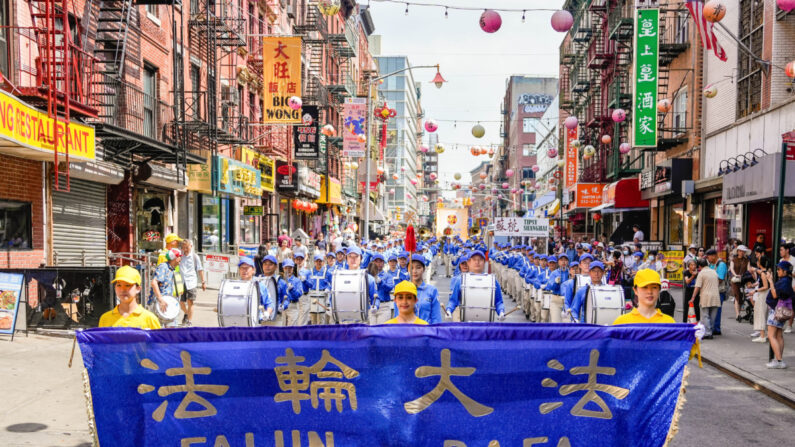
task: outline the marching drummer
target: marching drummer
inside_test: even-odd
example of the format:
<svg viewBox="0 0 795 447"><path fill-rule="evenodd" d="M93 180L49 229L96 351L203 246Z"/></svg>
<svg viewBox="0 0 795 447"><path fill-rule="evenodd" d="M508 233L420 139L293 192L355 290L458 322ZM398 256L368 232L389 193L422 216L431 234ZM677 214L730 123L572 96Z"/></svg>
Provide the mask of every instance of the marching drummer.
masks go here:
<svg viewBox="0 0 795 447"><path fill-rule="evenodd" d="M418 302L417 305L417 316L431 324L435 324L443 322L440 304L438 298L438 292L437 288L424 282L423 277L425 269L425 259L420 255L412 255L410 266L411 282L416 286Z"/></svg>
<svg viewBox="0 0 795 447"><path fill-rule="evenodd" d="M305 264L305 259L306 253L301 251L294 253L295 272L299 279L303 282L307 277L311 271Z"/></svg>
<svg viewBox="0 0 795 447"><path fill-rule="evenodd" d="M326 264L325 268L328 273L331 274L336 270L336 256L334 252L332 251L328 251L325 256L326 262Z"/></svg>
<svg viewBox="0 0 795 447"><path fill-rule="evenodd" d="M377 289L377 293L379 304L378 309L370 313L370 325L384 324L386 320L391 319L393 314L392 299L391 294L395 284L392 276L388 272L384 270L384 258L380 253L376 253L372 257L371 263L368 269L368 273L375 278Z"/></svg>
<svg viewBox="0 0 795 447"><path fill-rule="evenodd" d="M477 274L483 274L485 266L485 255L481 250L476 250L470 253L467 263L470 273ZM461 287L459 281L456 287L451 294L446 307L446 316L452 319L452 314L459 305L461 298ZM505 317L505 310L502 295L501 286L495 277L495 304L496 312L500 321L503 321Z"/></svg>
<svg viewBox="0 0 795 447"><path fill-rule="evenodd" d="M584 275L589 274L590 267L590 263L594 260L594 256L589 253L583 253L579 258L579 274Z"/></svg>
<svg viewBox="0 0 795 447"><path fill-rule="evenodd" d="M269 321L275 310L275 304L270 294L266 285L261 281L256 282L259 300L259 311L258 320L261 324L264 321ZM255 263L253 259L249 257L241 257L238 266L238 275L242 281L253 281L256 270Z"/></svg>
<svg viewBox="0 0 795 447"><path fill-rule="evenodd" d="M288 258L282 264L282 271L283 279L287 286L286 296L280 304L284 320L284 326L296 326L301 325L305 315L308 319L308 303L304 306L300 305L300 301L304 293L303 283L297 274L294 261Z"/></svg>
<svg viewBox="0 0 795 447"><path fill-rule="evenodd" d="M566 310L571 316L573 322L581 322L585 321L585 315L583 315L583 308L587 299L591 284L601 285L605 269L603 262L595 261L589 264L589 268L590 284L587 284L577 290L569 306Z"/></svg>
<svg viewBox="0 0 795 447"><path fill-rule="evenodd" d="M343 248L341 248L336 251L336 257L335 270L338 269L343 269L343 270L347 268L345 261L346 259L346 250Z"/></svg>
<svg viewBox="0 0 795 447"><path fill-rule="evenodd" d="M281 313L282 305L287 299L287 283L277 273L278 262L275 256L270 255L263 257L262 266L263 274L259 281L264 285L273 301L276 305L276 313ZM271 314L270 319L264 322L265 325L278 326L283 322L276 318L276 314Z"/></svg>
<svg viewBox="0 0 795 447"><path fill-rule="evenodd" d="M330 288L331 280L331 274L324 265L323 255L317 253L314 257L314 267L309 273L304 280L304 288L307 292L312 291L326 291Z"/></svg>
<svg viewBox="0 0 795 447"><path fill-rule="evenodd" d="M184 283L177 268L181 260L182 254L181 250L175 248L171 248L165 252L165 261L157 266L154 276L150 282L151 292L149 302L153 304L156 299L158 307L164 312L168 306L167 301L162 297L169 296L178 299L184 291ZM166 324L171 327L176 327L176 319Z"/></svg>
<svg viewBox="0 0 795 447"><path fill-rule="evenodd" d="M372 275L367 274L367 294L371 312L372 311L376 311L379 307L376 282ZM360 265L362 257L362 250L358 247L353 247L348 250L346 257L347 261L347 270L360 270Z"/></svg>
<svg viewBox="0 0 795 447"><path fill-rule="evenodd" d="M428 325L426 321L421 319L416 315L415 310L418 301L416 285L409 281L403 281L395 287L395 302L397 309L397 316L385 322L385 324L411 324Z"/></svg>
<svg viewBox="0 0 795 447"><path fill-rule="evenodd" d="M561 294L563 298L563 306L561 313L562 322L566 322L568 321L565 316L568 308L569 309L575 293L576 283L576 276L581 265L577 260L569 264L569 279L561 284Z"/></svg>

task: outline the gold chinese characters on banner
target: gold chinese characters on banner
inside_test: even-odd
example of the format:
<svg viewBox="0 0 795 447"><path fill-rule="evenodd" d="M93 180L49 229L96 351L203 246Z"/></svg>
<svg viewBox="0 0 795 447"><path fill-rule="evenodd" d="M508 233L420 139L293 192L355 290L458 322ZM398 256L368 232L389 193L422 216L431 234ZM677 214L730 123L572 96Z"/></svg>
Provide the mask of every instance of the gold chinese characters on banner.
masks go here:
<svg viewBox="0 0 795 447"><path fill-rule="evenodd" d="M300 37L264 37L263 42L264 104L264 123L301 123L301 109L293 110L288 103L290 97L296 96L300 97L302 93L301 82L301 57L302 41Z"/></svg>

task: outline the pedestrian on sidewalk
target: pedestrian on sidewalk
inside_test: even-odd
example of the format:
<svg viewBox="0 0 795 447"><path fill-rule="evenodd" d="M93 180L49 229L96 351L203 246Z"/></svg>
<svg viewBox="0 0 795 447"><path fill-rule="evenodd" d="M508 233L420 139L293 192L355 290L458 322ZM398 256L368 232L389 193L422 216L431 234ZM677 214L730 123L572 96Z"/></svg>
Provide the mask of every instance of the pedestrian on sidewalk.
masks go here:
<svg viewBox="0 0 795 447"><path fill-rule="evenodd" d="M767 323L768 327L768 336L774 357L766 366L770 369L784 369L787 367L783 360L783 354L784 344L783 331L786 321L780 321L776 317L776 308L780 302L785 303L789 300L789 308L792 309L792 300L795 295L792 286L792 264L787 261L780 261L777 266L777 275L778 279L770 290L766 301L769 308ZM772 282L773 278L772 273L768 273L768 280Z"/></svg>
<svg viewBox="0 0 795 447"><path fill-rule="evenodd" d="M701 315L701 322L705 328L705 334L704 339L712 339L716 330L715 325L717 318L718 310L721 304L719 288L719 278L716 270L708 268L705 260L699 260L700 271L696 278L695 288L690 302L695 302L696 297L700 297Z"/></svg>
<svg viewBox="0 0 795 447"><path fill-rule="evenodd" d="M186 326L191 326L193 317L193 306L196 299L199 285L201 285L202 290L206 292L206 285L203 267L200 257L193 251L193 244L191 240L185 239L181 242L182 251L183 255L180 261L180 269L185 285L185 291L180 298L180 305L184 314L182 324Z"/></svg>
<svg viewBox="0 0 795 447"><path fill-rule="evenodd" d="M685 292L683 306L683 323L688 323L688 314L689 304L693 298L695 287L696 278L698 274L698 258L692 257L694 258L687 262L687 267L684 273ZM700 321L700 301L697 297L693 302L697 321Z"/></svg>
<svg viewBox="0 0 795 447"><path fill-rule="evenodd" d="M753 306L754 312L753 325L754 333L750 334L754 337L751 342L762 343L767 342L766 329L766 324L768 312L768 307L766 301L766 297L772 285L769 280L768 276L770 265L770 261L768 257L761 256L757 258L756 267L750 270L757 282L753 296Z"/></svg>
<svg viewBox="0 0 795 447"><path fill-rule="evenodd" d="M719 290L720 302L718 306L717 313L713 322L713 335L721 335L721 323L722 305L726 298L727 286L727 280L728 268L725 262L721 259L719 257L716 249L709 249L706 253L707 262L710 268L715 270L718 276L719 282Z"/></svg>
<svg viewBox="0 0 795 447"><path fill-rule="evenodd" d="M736 253L731 259L729 270L731 277L731 289L734 300L735 318L738 323L742 320L741 313L744 300L742 279L749 266L749 260L748 256L751 251L744 245L739 245L736 249Z"/></svg>

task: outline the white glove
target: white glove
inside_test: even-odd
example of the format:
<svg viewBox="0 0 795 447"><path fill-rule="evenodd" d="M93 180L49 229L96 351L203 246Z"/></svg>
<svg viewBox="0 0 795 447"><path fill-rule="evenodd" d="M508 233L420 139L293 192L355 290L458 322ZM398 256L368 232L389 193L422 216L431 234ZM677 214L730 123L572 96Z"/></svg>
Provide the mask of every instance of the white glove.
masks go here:
<svg viewBox="0 0 795 447"><path fill-rule="evenodd" d="M445 317L448 319L452 319L453 317L452 318L452 313L450 311L446 310L445 313Z"/></svg>
<svg viewBox="0 0 795 447"><path fill-rule="evenodd" d="M571 317L570 312L569 310L565 310L561 312L561 315L562 321L566 322L571 321Z"/></svg>
<svg viewBox="0 0 795 447"><path fill-rule="evenodd" d="M697 340L702 340L705 334L705 326L700 322L695 325L696 332L695 333Z"/></svg>
<svg viewBox="0 0 795 447"><path fill-rule="evenodd" d="M505 320L505 314L506 313L502 312L498 315L499 322L500 320L501 322Z"/></svg>
<svg viewBox="0 0 795 447"><path fill-rule="evenodd" d="M557 277L555 281L558 285L561 281L561 278L559 277Z"/></svg>
<svg viewBox="0 0 795 447"><path fill-rule="evenodd" d="M378 308L376 305L373 305L370 307L370 311L374 313L377 312Z"/></svg>

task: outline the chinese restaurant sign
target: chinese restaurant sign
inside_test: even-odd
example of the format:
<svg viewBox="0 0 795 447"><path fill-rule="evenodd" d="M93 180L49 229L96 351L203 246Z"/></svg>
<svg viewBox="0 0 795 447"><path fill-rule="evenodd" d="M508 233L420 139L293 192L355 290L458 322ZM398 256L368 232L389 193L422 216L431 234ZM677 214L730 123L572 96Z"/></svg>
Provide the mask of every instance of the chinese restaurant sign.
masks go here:
<svg viewBox="0 0 795 447"><path fill-rule="evenodd" d="M657 147L657 107L658 85L659 51L659 9L636 9L635 35L634 84L633 143L633 147Z"/></svg>
<svg viewBox="0 0 795 447"><path fill-rule="evenodd" d="M317 106L303 106L302 117L302 124L295 127L293 132L294 138L294 158L301 160L316 160L320 157L319 140L319 115Z"/></svg>
<svg viewBox="0 0 795 447"><path fill-rule="evenodd" d="M301 123L302 114L301 109L293 110L289 105L289 98L293 96L301 96L302 89L301 84L301 57L302 41L300 37L263 37L263 66L265 95L264 102L264 123Z"/></svg>
<svg viewBox="0 0 795 447"><path fill-rule="evenodd" d="M366 125L367 111L366 98L346 98L343 110L343 127L342 131L343 145L343 156L347 157L360 158L365 156L366 148Z"/></svg>
<svg viewBox="0 0 795 447"><path fill-rule="evenodd" d="M49 117L46 112L42 112L28 105L6 92L0 91L0 151L7 152L29 159L51 160L54 155L54 144L57 138L58 155L66 156L66 139L65 124L64 120L58 120L57 124L53 130L53 119ZM70 121L68 130L69 136L69 156L72 161L95 161L95 132L93 127ZM19 148L21 146L33 150L33 152Z"/></svg>
<svg viewBox="0 0 795 447"><path fill-rule="evenodd" d="M519 217L498 217L494 219L494 236L545 237L549 237L549 224L548 219L525 218Z"/></svg>
<svg viewBox="0 0 795 447"><path fill-rule="evenodd" d="M573 129L566 129L565 150L565 185L568 189L577 183L577 179L578 149L571 143L578 139L578 128Z"/></svg>
<svg viewBox="0 0 795 447"><path fill-rule="evenodd" d="M275 163L273 159L252 149L242 145L239 150L239 159L245 164L260 170L261 178L261 183L263 191L270 192L274 192L274 167Z"/></svg>
<svg viewBox="0 0 795 447"><path fill-rule="evenodd" d="M591 208L596 207L602 204L602 191L604 185L596 183L577 183L576 198L576 208Z"/></svg>
<svg viewBox="0 0 795 447"><path fill-rule="evenodd" d="M100 328L76 332L89 380L98 445L115 447L152 445L233 446L439 446L534 445L548 439L549 445L580 447L617 446L662 446L666 441L683 388L683 377L695 331L690 324L612 326L457 323L423 327L410 325L279 328L187 328L150 331L124 328Z"/></svg>
<svg viewBox="0 0 795 447"><path fill-rule="evenodd" d="M222 156L216 156L216 164L217 168L216 179L217 191L238 196L257 198L262 196L261 177L260 171L240 161L232 160Z"/></svg>

